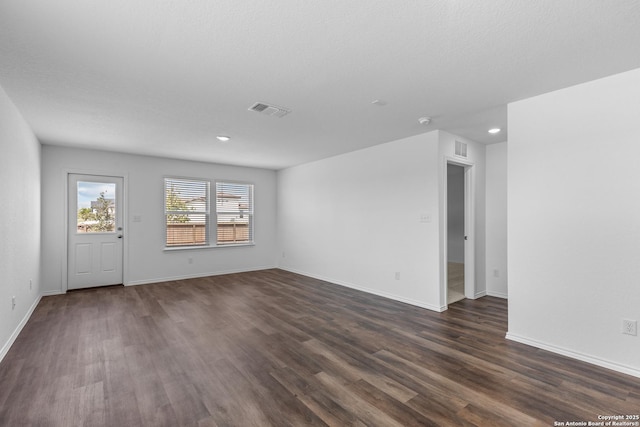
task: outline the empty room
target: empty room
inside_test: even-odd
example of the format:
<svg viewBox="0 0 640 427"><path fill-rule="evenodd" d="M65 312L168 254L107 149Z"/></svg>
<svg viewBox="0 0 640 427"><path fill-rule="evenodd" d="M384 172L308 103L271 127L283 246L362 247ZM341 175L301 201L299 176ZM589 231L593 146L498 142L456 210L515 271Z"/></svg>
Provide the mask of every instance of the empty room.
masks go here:
<svg viewBox="0 0 640 427"><path fill-rule="evenodd" d="M640 182L635 165L640 153L640 2L633 0L500 0L300 1L162 0L2 0L0 8L0 222L0 426L640 426Z"/></svg>

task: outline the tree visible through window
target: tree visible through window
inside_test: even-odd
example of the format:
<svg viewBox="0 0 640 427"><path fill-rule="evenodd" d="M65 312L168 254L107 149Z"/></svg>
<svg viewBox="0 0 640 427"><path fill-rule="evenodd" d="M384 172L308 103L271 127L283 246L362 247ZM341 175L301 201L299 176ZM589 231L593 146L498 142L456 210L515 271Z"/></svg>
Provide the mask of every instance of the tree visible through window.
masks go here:
<svg viewBox="0 0 640 427"><path fill-rule="evenodd" d="M210 233L215 233L213 246L253 244L253 185L249 184L229 182L216 182L215 187L215 208L210 199L210 181L202 180L183 178L164 178L164 195L166 230L166 247L210 246ZM215 209L214 227L210 229L210 210Z"/></svg>
<svg viewBox="0 0 640 427"><path fill-rule="evenodd" d="M115 194L116 186L112 183L78 181L77 186L77 201L78 205L77 214L77 233L102 233L115 231Z"/></svg>
<svg viewBox="0 0 640 427"><path fill-rule="evenodd" d="M183 246L197 246L208 245L209 211L209 181L172 178L165 178L165 207L166 229L166 247Z"/></svg>

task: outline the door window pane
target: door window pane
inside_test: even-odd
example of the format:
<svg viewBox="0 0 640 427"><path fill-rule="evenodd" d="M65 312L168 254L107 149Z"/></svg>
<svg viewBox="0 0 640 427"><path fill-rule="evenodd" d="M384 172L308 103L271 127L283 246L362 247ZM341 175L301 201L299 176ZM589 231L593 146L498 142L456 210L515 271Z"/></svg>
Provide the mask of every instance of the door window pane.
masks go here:
<svg viewBox="0 0 640 427"><path fill-rule="evenodd" d="M95 233L114 232L116 220L115 216L116 184L114 183L88 182L78 181L77 186L77 233Z"/></svg>

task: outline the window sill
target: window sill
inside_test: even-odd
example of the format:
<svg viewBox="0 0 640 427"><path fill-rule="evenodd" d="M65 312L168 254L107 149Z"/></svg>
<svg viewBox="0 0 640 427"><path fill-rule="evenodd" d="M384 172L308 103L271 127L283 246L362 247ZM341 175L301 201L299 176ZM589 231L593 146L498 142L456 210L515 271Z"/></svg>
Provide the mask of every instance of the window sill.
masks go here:
<svg viewBox="0 0 640 427"><path fill-rule="evenodd" d="M188 246L164 247L162 251L168 252L189 250L216 249L220 248L235 247L246 247L255 246L255 242L251 242L249 243L241 243L218 245L210 245Z"/></svg>

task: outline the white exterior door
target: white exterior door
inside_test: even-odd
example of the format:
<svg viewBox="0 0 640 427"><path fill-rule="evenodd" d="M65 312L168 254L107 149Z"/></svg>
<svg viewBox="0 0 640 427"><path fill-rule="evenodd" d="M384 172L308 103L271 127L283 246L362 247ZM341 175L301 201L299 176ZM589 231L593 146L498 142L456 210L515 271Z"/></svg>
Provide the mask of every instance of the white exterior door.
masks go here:
<svg viewBox="0 0 640 427"><path fill-rule="evenodd" d="M124 238L123 221L123 199L122 195L123 177L68 174L68 260L67 289L75 289L119 284L123 284L123 242Z"/></svg>

